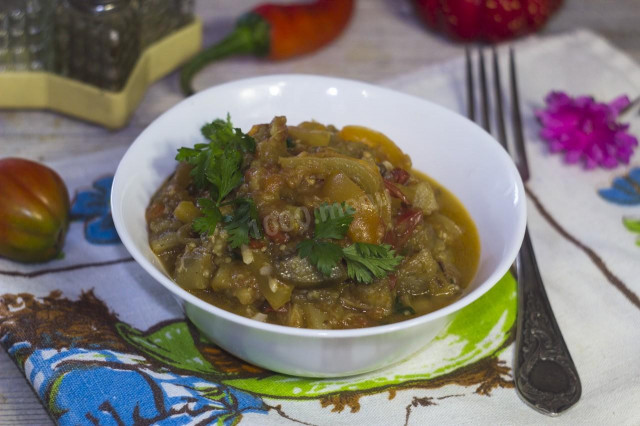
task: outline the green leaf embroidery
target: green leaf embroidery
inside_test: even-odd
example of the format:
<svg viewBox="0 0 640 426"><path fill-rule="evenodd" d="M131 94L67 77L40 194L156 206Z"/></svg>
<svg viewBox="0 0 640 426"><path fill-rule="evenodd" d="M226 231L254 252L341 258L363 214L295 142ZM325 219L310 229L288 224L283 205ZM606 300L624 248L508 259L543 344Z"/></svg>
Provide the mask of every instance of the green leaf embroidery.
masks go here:
<svg viewBox="0 0 640 426"><path fill-rule="evenodd" d="M623 217L622 221L625 228L632 232L636 233L640 233L640 218L627 217ZM640 247L640 235L636 240L636 245Z"/></svg>
<svg viewBox="0 0 640 426"><path fill-rule="evenodd" d="M117 323L116 327L119 334L130 344L145 354L163 363L188 371L211 374L218 372L213 365L206 360L195 345L190 330L185 322L180 321L169 324L147 335L125 323Z"/></svg>
<svg viewBox="0 0 640 426"><path fill-rule="evenodd" d="M636 233L640 233L640 218L623 217L623 223L626 228L630 231Z"/></svg>

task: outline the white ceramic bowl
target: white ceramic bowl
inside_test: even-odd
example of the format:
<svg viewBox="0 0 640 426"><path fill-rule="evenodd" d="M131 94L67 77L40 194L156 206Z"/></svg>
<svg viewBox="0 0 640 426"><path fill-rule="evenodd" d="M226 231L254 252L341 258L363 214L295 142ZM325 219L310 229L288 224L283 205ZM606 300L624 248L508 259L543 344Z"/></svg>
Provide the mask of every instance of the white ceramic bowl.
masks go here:
<svg viewBox="0 0 640 426"><path fill-rule="evenodd" d="M523 239L526 217L523 185L515 167L506 153L492 137L466 118L425 100L361 82L308 75L272 75L233 82L210 88L179 103L154 121L132 144L118 167L112 189L112 211L115 224L123 243L138 263L161 284L182 301L187 315L200 330L214 342L231 353L253 364L282 373L302 376L325 377L345 376L375 370L404 359L423 347L441 331L455 313L485 293L505 274L515 258ZM481 243L481 257L475 278L459 301L436 311L404 322L362 329L336 330L300 329L264 323L236 315L205 302L183 290L168 277L148 245L145 209L152 195L176 166L174 158L177 148L201 141L200 128L206 122L226 115L229 111L234 124L247 132L253 124L268 122L276 115L286 115L290 124L312 119L339 127L350 124L364 125L385 133L411 156L415 168L428 174L454 193L468 209L479 231Z"/></svg>

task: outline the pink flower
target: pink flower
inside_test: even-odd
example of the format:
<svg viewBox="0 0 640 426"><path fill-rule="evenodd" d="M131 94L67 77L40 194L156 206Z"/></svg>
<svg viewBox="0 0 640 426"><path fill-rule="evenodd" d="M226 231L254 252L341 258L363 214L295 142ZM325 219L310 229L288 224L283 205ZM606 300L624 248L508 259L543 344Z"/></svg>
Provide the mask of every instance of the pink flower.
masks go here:
<svg viewBox="0 0 640 426"><path fill-rule="evenodd" d="M581 96L574 98L562 92L551 92L545 99L547 105L546 109L536 111L536 115L542 126L540 134L543 139L547 141L551 152L565 151L565 162L570 163L576 163L582 160L586 169L590 169L599 165L604 168L614 168L620 163L628 163L634 149L638 144L638 140L627 132L629 125L616 122L618 115L630 102L628 96L620 96L608 104L597 102L591 97Z"/></svg>

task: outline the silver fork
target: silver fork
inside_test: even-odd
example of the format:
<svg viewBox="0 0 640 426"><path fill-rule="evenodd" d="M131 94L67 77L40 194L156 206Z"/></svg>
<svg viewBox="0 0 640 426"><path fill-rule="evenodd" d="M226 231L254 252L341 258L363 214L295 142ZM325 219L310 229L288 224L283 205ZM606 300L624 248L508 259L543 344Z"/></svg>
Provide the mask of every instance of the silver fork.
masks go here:
<svg viewBox="0 0 640 426"><path fill-rule="evenodd" d="M518 288L518 304L516 345L514 365L514 379L518 394L528 405L542 413L549 415L557 415L574 405L581 397L581 384L578 374L553 313L539 272L531 240L526 229L523 243L516 261ZM511 106L511 118L513 126L513 149L508 142L504 119L502 92L497 52L494 46L492 50L493 74L493 92L495 107L495 118L498 141L511 155L524 183L529 179L529 171L524 144L523 126L520 113L514 52L511 48L509 52L509 63ZM486 68L482 47L478 51L478 74L480 89L481 123L487 132L491 133L491 117ZM468 116L472 120L476 121L475 106L474 67L469 48L466 48L466 83Z"/></svg>

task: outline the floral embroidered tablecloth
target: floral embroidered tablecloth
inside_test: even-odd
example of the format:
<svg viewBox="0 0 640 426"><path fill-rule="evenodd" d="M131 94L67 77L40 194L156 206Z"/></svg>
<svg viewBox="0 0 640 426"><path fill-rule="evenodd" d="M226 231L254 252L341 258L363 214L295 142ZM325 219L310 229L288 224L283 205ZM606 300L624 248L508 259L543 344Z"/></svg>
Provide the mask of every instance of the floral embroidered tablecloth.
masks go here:
<svg viewBox="0 0 640 426"><path fill-rule="evenodd" d="M462 311L438 337L414 357L384 370L350 378L317 380L283 376L243 363L210 343L185 319L179 303L132 261L115 234L108 204L112 173L124 152L120 149L109 149L49 164L61 174L74 195L72 211L74 220L65 247L65 258L44 265L26 266L0 259L0 342L21 369L54 420L60 424L345 424L501 424L550 422L518 400L511 377L512 349L516 311L516 283L510 275L503 278L490 292ZM554 422L577 424L612 422L631 425L640 421L640 330L640 246L640 154L633 155L630 167L585 172L579 165L565 166L559 156L550 156L540 139L533 111L543 105L544 95L554 88L576 94L589 93L607 101L624 92L633 97L640 93L640 67L591 33L582 33L522 42L517 49L532 178L528 185L529 226L551 302L583 381L583 398L576 406ZM464 111L463 61L459 59L439 66L420 70L383 84L435 101L459 112ZM625 117L634 133L640 131L638 115Z"/></svg>

